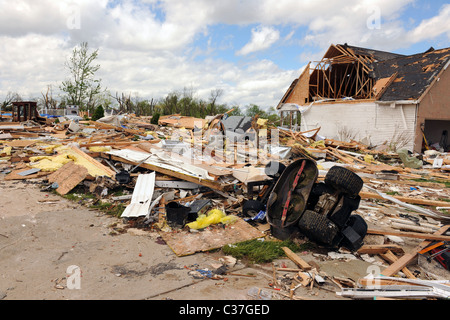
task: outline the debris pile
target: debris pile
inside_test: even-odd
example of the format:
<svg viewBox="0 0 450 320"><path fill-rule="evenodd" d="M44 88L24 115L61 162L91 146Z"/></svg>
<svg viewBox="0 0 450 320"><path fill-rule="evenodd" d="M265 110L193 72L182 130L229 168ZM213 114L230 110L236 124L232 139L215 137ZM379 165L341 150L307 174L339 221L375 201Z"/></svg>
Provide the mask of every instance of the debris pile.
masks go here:
<svg viewBox="0 0 450 320"><path fill-rule="evenodd" d="M63 195L75 192L93 194L92 204L107 203L106 208L130 225L157 231L178 257L210 250L245 241L270 237L277 239L304 239L329 248L331 252L352 255L355 259L370 258L380 262L380 273L370 278L358 279L330 276L302 260L299 256L285 247L286 256L298 267L292 270L273 267L273 282L283 289L279 293L285 298L298 299L294 291L299 287L310 288L317 286L334 290L342 297L365 299L371 297L414 298L448 298L448 252L450 209L450 155L436 150L429 150L418 156L402 150L391 154L382 148L373 148L356 141L345 142L321 137L319 128L304 133L274 126L257 117L230 116L226 113L204 119L174 115L160 117L158 125L150 124L150 118L130 115L104 117L96 121L64 118L38 118L24 122L0 121L0 170L5 180L21 180L38 179L44 189ZM425 276L439 281L421 280L407 268L419 260ZM273 296L260 288L248 293L255 298L266 299ZM432 262L447 272L443 278L426 269ZM191 274L200 277L205 273L199 269ZM406 249L405 239L414 246ZM372 238L377 240L377 244L369 243Z"/></svg>

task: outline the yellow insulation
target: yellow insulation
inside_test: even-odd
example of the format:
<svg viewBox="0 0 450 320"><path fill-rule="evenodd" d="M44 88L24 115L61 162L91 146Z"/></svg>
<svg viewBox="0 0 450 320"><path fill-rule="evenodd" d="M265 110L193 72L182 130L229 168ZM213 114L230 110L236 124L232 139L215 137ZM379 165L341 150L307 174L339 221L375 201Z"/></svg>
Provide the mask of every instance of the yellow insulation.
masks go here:
<svg viewBox="0 0 450 320"><path fill-rule="evenodd" d="M42 171L48 171L52 172L57 170L70 161L74 161L75 164L83 166L87 169L89 174L94 177L101 176L107 176L111 177L111 172L104 170L101 166L97 165L91 161L87 157L83 157L80 153L69 147L64 146L55 149L58 154L54 156L43 156L31 157L30 160L31 161L30 166L34 168L38 168Z"/></svg>

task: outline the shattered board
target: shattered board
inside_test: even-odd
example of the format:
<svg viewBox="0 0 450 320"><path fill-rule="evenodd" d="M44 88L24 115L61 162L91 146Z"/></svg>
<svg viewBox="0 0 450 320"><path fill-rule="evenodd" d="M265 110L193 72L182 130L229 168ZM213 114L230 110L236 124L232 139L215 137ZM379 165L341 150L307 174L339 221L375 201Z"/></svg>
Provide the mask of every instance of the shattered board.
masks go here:
<svg viewBox="0 0 450 320"><path fill-rule="evenodd" d="M196 253L220 248L228 244L232 244L259 238L266 235L250 225L239 217L236 222L223 228L218 226L214 226L195 233L187 232L189 231L175 232L160 232L161 237L174 252L178 256L184 256Z"/></svg>
<svg viewBox="0 0 450 320"><path fill-rule="evenodd" d="M48 181L51 183L58 183L58 188L55 190L61 195L65 195L73 189L86 178L88 174L88 170L84 167L76 164L72 162L69 162L53 173L49 176Z"/></svg>

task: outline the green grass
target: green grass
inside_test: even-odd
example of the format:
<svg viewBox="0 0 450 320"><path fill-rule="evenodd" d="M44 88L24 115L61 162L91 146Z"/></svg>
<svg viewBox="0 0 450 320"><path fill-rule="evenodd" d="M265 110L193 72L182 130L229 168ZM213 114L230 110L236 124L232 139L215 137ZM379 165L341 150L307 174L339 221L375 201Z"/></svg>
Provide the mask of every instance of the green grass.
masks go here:
<svg viewBox="0 0 450 320"><path fill-rule="evenodd" d="M450 183L449 181L433 180L424 179L420 178L422 179L411 179L412 181L421 182L426 182L437 183L444 184L446 188L450 188Z"/></svg>
<svg viewBox="0 0 450 320"><path fill-rule="evenodd" d="M391 196L397 195L401 195L399 192L395 191L389 191L391 192L386 192L387 195L393 195Z"/></svg>
<svg viewBox="0 0 450 320"><path fill-rule="evenodd" d="M115 204L99 201L97 203L90 206L90 208L99 210L113 216L120 217L126 207L122 204Z"/></svg>
<svg viewBox="0 0 450 320"><path fill-rule="evenodd" d="M285 254L281 247L287 247L294 252L308 248L309 244L305 244L300 246L289 240L284 241L256 240L251 240L231 245L225 245L222 249L225 254L230 255L238 259L248 260L251 263L267 263L281 257L285 257Z"/></svg>
<svg viewBox="0 0 450 320"><path fill-rule="evenodd" d="M85 188L78 186L69 193L63 196L65 198L69 200L88 207L94 209L99 210L107 214L118 217L122 214L125 209L125 205L121 203L112 203L104 202L100 200L93 200L97 199L95 195L89 192L86 192ZM115 190L114 195L123 195L123 190ZM51 191L56 194L55 190Z"/></svg>

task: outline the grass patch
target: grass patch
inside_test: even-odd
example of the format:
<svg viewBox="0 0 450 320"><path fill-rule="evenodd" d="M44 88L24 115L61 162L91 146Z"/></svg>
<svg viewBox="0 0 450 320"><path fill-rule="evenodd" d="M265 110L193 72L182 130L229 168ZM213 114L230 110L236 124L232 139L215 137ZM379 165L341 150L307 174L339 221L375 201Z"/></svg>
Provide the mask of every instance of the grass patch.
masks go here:
<svg viewBox="0 0 450 320"><path fill-rule="evenodd" d="M420 178L418 179L410 179L413 181L420 182L424 182L437 183L444 184L446 188L450 188L450 182L446 181L436 180L431 180Z"/></svg>
<svg viewBox="0 0 450 320"><path fill-rule="evenodd" d="M90 206L90 208L99 210L108 214L116 217L120 217L126 207L122 204L121 203L117 204L110 203L99 201L98 202Z"/></svg>
<svg viewBox="0 0 450 320"><path fill-rule="evenodd" d="M105 213L113 216L120 217L126 207L123 203L114 203L104 202L98 199L93 193L87 192L85 188L81 186L78 186L72 190L72 191L62 197L77 203L81 205L86 206L93 209L99 210ZM123 196L123 190L116 190L115 193ZM53 190L54 193L57 194L55 190Z"/></svg>
<svg viewBox="0 0 450 320"><path fill-rule="evenodd" d="M225 245L222 249L225 254L230 255L238 259L242 259L247 260L251 263L263 263L270 262L278 258L286 256L281 247L287 247L294 252L306 249L309 245L306 243L300 246L290 240L282 241L274 241L266 240L262 241L258 240L251 240L231 245Z"/></svg>
<svg viewBox="0 0 450 320"><path fill-rule="evenodd" d="M401 195L399 192L395 191L389 191L391 192L386 192L387 195L391 195L392 196L397 195Z"/></svg>

